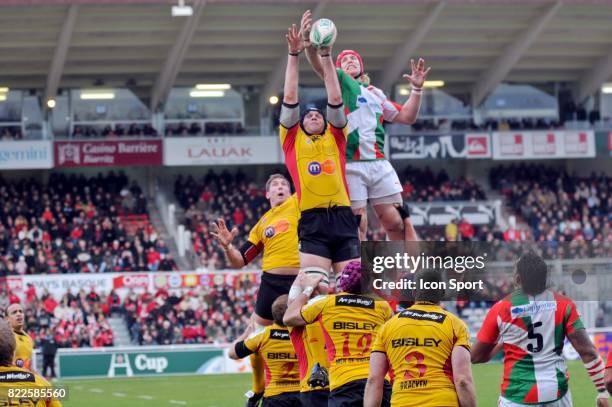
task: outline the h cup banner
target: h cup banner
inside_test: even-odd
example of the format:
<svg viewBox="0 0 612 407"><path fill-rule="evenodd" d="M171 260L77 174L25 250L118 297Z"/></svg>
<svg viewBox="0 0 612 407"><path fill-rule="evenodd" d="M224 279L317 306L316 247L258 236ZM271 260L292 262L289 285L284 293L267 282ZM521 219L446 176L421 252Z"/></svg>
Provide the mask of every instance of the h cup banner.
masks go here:
<svg viewBox="0 0 612 407"><path fill-rule="evenodd" d="M121 348L110 348L81 352L59 351L58 356L59 376L63 378L80 377L123 377L146 376L158 376L176 374L205 374L208 370L208 366L217 358L223 358L223 350L193 346L176 349L167 349L155 351L149 349L137 350L121 350Z"/></svg>
<svg viewBox="0 0 612 407"><path fill-rule="evenodd" d="M548 256L555 252L551 243L504 242L500 243L474 242L434 242L430 241L412 242L381 242L362 242L361 247L362 274L361 288L363 293L379 296L389 301L406 302L414 301L419 290L428 297L446 301L475 302L489 306L510 294L518 287L515 281L515 265L522 254L532 252L542 256L547 265L547 272L544 276L546 288L564 294L578 302L598 302L612 300L612 276L609 260L612 255L612 242L586 243L577 250L571 243L558 243L557 251L564 253L564 259ZM601 258L585 258L585 253L601 254ZM422 279L423 274L437 281L432 283Z"/></svg>
<svg viewBox="0 0 612 407"><path fill-rule="evenodd" d="M34 140L30 141L0 141L0 170L46 169L53 168L53 153L51 141L39 141Z"/></svg>

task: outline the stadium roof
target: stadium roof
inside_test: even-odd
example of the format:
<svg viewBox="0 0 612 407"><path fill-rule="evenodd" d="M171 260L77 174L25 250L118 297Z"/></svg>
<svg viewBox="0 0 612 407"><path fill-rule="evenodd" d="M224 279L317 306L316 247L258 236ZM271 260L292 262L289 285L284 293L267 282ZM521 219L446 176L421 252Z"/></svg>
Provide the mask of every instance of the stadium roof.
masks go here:
<svg viewBox="0 0 612 407"><path fill-rule="evenodd" d="M230 83L234 85L262 85L266 96L280 92L286 53L284 34L288 24L298 23L302 12L309 7L315 14L333 19L339 31L336 49L351 48L362 52L366 67L377 85L387 89L400 78L411 57L423 56L432 67L431 79L444 80L449 91L456 94L471 94L474 99L481 100L501 81L544 84L560 81L574 83L581 99L593 93L612 76L612 1L445 1L286 1L278 0L186 1L195 8L192 17L171 18L170 7L177 2L146 0L0 0L0 85L13 88L44 89L51 98L59 88L102 86L131 88L154 105L164 100L172 86L192 86L198 83ZM310 73L306 61L302 60L302 84L320 84L319 80Z"/></svg>

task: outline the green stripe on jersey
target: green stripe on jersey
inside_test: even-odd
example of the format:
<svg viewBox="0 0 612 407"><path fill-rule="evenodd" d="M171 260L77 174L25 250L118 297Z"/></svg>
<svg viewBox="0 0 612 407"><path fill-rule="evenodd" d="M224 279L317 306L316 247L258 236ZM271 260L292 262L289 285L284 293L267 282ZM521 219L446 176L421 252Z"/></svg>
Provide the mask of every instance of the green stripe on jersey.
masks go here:
<svg viewBox="0 0 612 407"><path fill-rule="evenodd" d="M534 363L531 355L527 354L525 357L517 361L511 369L509 379L509 384L506 390L504 397L516 403L523 403L526 396L537 382L536 380Z"/></svg>

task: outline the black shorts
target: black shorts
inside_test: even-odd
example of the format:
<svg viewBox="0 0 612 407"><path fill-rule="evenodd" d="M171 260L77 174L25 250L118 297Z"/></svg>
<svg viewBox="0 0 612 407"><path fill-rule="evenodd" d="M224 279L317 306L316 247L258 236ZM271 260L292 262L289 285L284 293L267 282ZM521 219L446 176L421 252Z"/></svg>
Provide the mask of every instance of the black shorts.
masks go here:
<svg viewBox="0 0 612 407"><path fill-rule="evenodd" d="M264 397L262 401L262 407L301 407L302 405L300 401L300 392L290 392L288 393L284 393L274 396L268 397Z"/></svg>
<svg viewBox="0 0 612 407"><path fill-rule="evenodd" d="M333 263L336 263L360 257L360 243L358 235L359 222L349 206L337 206L335 207L310 209L302 212L298 225L299 250L303 253L312 254L331 259Z"/></svg>
<svg viewBox="0 0 612 407"><path fill-rule="evenodd" d="M328 406L331 407L363 407L365 388L368 379L360 379L345 384L335 389L330 392ZM389 407L391 398L392 387L390 383L385 379L381 407Z"/></svg>
<svg viewBox="0 0 612 407"><path fill-rule="evenodd" d="M300 398L302 406L309 407L309 406L318 407L328 407L329 390L312 390L314 391L300 392Z"/></svg>
<svg viewBox="0 0 612 407"><path fill-rule="evenodd" d="M257 296L255 311L258 316L265 319L273 320L271 307L273 302L281 295L288 294L291 286L296 277L292 275L279 275L263 272L261 278L261 282Z"/></svg>

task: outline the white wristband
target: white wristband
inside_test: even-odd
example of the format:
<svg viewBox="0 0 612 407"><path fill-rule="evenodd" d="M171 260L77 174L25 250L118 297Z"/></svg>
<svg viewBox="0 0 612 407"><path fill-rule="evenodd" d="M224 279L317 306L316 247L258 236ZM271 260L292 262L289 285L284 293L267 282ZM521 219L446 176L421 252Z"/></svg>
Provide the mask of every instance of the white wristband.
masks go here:
<svg viewBox="0 0 612 407"><path fill-rule="evenodd" d="M596 398L597 399L603 399L607 400L610 396L611 397L610 393L606 390L607 391L599 392Z"/></svg>
<svg viewBox="0 0 612 407"><path fill-rule="evenodd" d="M307 287L306 286L302 292L302 294L306 295L309 299L314 290L314 287L310 286Z"/></svg>
<svg viewBox="0 0 612 407"><path fill-rule="evenodd" d="M290 290L288 294L288 298L289 300L293 300L298 297L299 294L301 293L300 288L302 288L295 284L290 287Z"/></svg>

